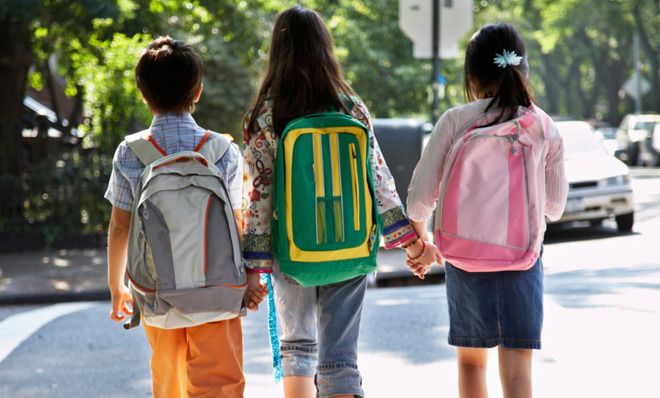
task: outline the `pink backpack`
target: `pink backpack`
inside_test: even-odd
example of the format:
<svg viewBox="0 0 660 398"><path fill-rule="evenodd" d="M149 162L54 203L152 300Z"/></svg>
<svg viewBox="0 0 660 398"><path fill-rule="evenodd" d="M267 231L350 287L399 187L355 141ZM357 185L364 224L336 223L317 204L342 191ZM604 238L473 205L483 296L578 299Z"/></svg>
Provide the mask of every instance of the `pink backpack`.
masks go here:
<svg viewBox="0 0 660 398"><path fill-rule="evenodd" d="M543 167L544 145L544 127L547 122L532 109L522 108L523 112L516 118L506 122L485 127L468 124L457 136L446 160L436 216L435 239L442 257L453 265L470 272L525 270L533 266L538 258L543 229L543 220L539 208L542 204L539 192L536 167Z"/></svg>

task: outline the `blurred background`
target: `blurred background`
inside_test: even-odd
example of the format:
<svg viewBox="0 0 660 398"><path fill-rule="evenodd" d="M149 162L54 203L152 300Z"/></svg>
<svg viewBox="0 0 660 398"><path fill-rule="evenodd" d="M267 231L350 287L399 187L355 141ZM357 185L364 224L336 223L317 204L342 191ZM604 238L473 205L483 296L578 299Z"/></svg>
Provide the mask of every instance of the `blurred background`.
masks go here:
<svg viewBox="0 0 660 398"><path fill-rule="evenodd" d="M199 123L212 129L230 133L241 141L241 120L257 89L265 66L273 17L291 2L275 0L227 1L121 0L1 0L0 5L0 109L0 192L0 241L8 245L7 233L26 233L30 241L48 246L67 234L94 234L104 231L110 211L103 198L114 147L128 134L149 125L150 116L135 87L133 68L140 53L155 36L167 34L193 43L205 60L204 95L194 115ZM597 127L618 126L625 115L635 111L635 100L623 87L634 73L633 38L639 36L643 113L660 109L660 28L659 3L654 0L498 0L473 2L474 28L461 40L460 55L470 34L481 24L496 21L511 22L527 41L532 84L538 104L550 113L589 121ZM336 52L350 82L377 118L411 117L427 122L432 96L430 85L432 63L427 59L414 59L411 40L399 29L397 0L312 0L300 2L319 11L325 18L335 40ZM439 112L464 102L462 86L462 56L440 62L442 80Z"/></svg>

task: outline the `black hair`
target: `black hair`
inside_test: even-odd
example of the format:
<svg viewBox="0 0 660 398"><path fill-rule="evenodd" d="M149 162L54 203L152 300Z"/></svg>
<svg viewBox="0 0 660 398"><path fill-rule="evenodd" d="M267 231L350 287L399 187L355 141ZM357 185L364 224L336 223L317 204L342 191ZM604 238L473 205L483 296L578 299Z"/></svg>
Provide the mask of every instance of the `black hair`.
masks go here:
<svg viewBox="0 0 660 398"><path fill-rule="evenodd" d="M494 107L502 109L502 113L493 123L509 120L515 115L519 106L530 107L534 101L528 85L528 69L527 54L525 44L519 33L511 25L503 23L483 25L471 38L467 46L464 67L464 89L467 100L472 101L478 98L493 97L486 108L486 112ZM507 64L503 67L495 62L497 55L502 55L506 52L515 52L517 56L523 57L518 65Z"/></svg>
<svg viewBox="0 0 660 398"><path fill-rule="evenodd" d="M192 46L184 42L167 36L158 38L151 42L138 61L135 71L137 85L152 111L159 112L175 112L180 113L193 111L195 99L199 91L203 74L203 62Z"/></svg>

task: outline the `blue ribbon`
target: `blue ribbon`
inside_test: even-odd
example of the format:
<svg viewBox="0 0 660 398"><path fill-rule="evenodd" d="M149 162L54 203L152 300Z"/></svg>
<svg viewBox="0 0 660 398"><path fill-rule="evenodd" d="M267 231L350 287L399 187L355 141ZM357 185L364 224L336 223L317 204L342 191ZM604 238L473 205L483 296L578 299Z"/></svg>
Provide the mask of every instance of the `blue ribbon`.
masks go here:
<svg viewBox="0 0 660 398"><path fill-rule="evenodd" d="M261 278L262 282L265 282L268 288L268 328L271 346L272 358L275 382L281 381L283 374L279 340L277 329L277 321L273 289L272 279L270 274L262 274Z"/></svg>

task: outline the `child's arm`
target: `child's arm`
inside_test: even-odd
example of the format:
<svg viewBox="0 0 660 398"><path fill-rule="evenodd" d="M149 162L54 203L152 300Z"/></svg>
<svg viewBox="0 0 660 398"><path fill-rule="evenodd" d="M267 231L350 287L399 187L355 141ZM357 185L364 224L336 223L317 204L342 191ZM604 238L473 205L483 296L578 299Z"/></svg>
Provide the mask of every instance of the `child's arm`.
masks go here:
<svg viewBox="0 0 660 398"><path fill-rule="evenodd" d="M545 215L552 221L558 220L564 212L568 190L568 184L565 173L564 164L564 155L563 142L556 129L554 123L550 123L550 129L552 132L548 139L548 149L545 161L545 192L546 196Z"/></svg>
<svg viewBox="0 0 660 398"><path fill-rule="evenodd" d="M382 221L382 234L386 249L391 249L408 245L418 238L412 228L407 217L402 203L397 192L395 182L379 146L373 130L371 116L366 106L360 100L355 100L352 114L368 128L370 142L369 163L372 173L375 192L377 209Z"/></svg>
<svg viewBox="0 0 660 398"><path fill-rule="evenodd" d="M247 268L249 273L272 273L271 233L270 224L273 214L273 175L275 156L269 142L267 135L271 133L261 129L246 141L244 152L245 161L248 172L248 178L246 182L246 197L248 202L244 217L244 227L243 250Z"/></svg>
<svg viewBox="0 0 660 398"><path fill-rule="evenodd" d="M244 228L244 217L243 210L241 207L243 199L244 166L243 168L244 159L237 147L232 146L232 150L237 150L237 159L235 171L228 175L227 179L229 183L230 189L231 202L239 207L233 209L233 212L241 240L243 242ZM244 296L245 302L249 310L257 310L259 305L268 293L267 286L260 284L260 274L256 273L247 273L247 287Z"/></svg>
<svg viewBox="0 0 660 398"><path fill-rule="evenodd" d="M112 301L112 306L110 317L113 321L120 322L124 320L126 315L132 315L132 297L130 292L124 283L124 277L126 266L128 239L131 217L131 213L113 206L108 231L108 285L111 293Z"/></svg>
<svg viewBox="0 0 660 398"><path fill-rule="evenodd" d="M260 282L260 273L247 273L247 287L244 296L247 308L251 310L257 310L259 305L268 293L267 287ZM239 235L242 241L243 233L243 213L241 209L234 209L234 214L237 225L238 225Z"/></svg>

